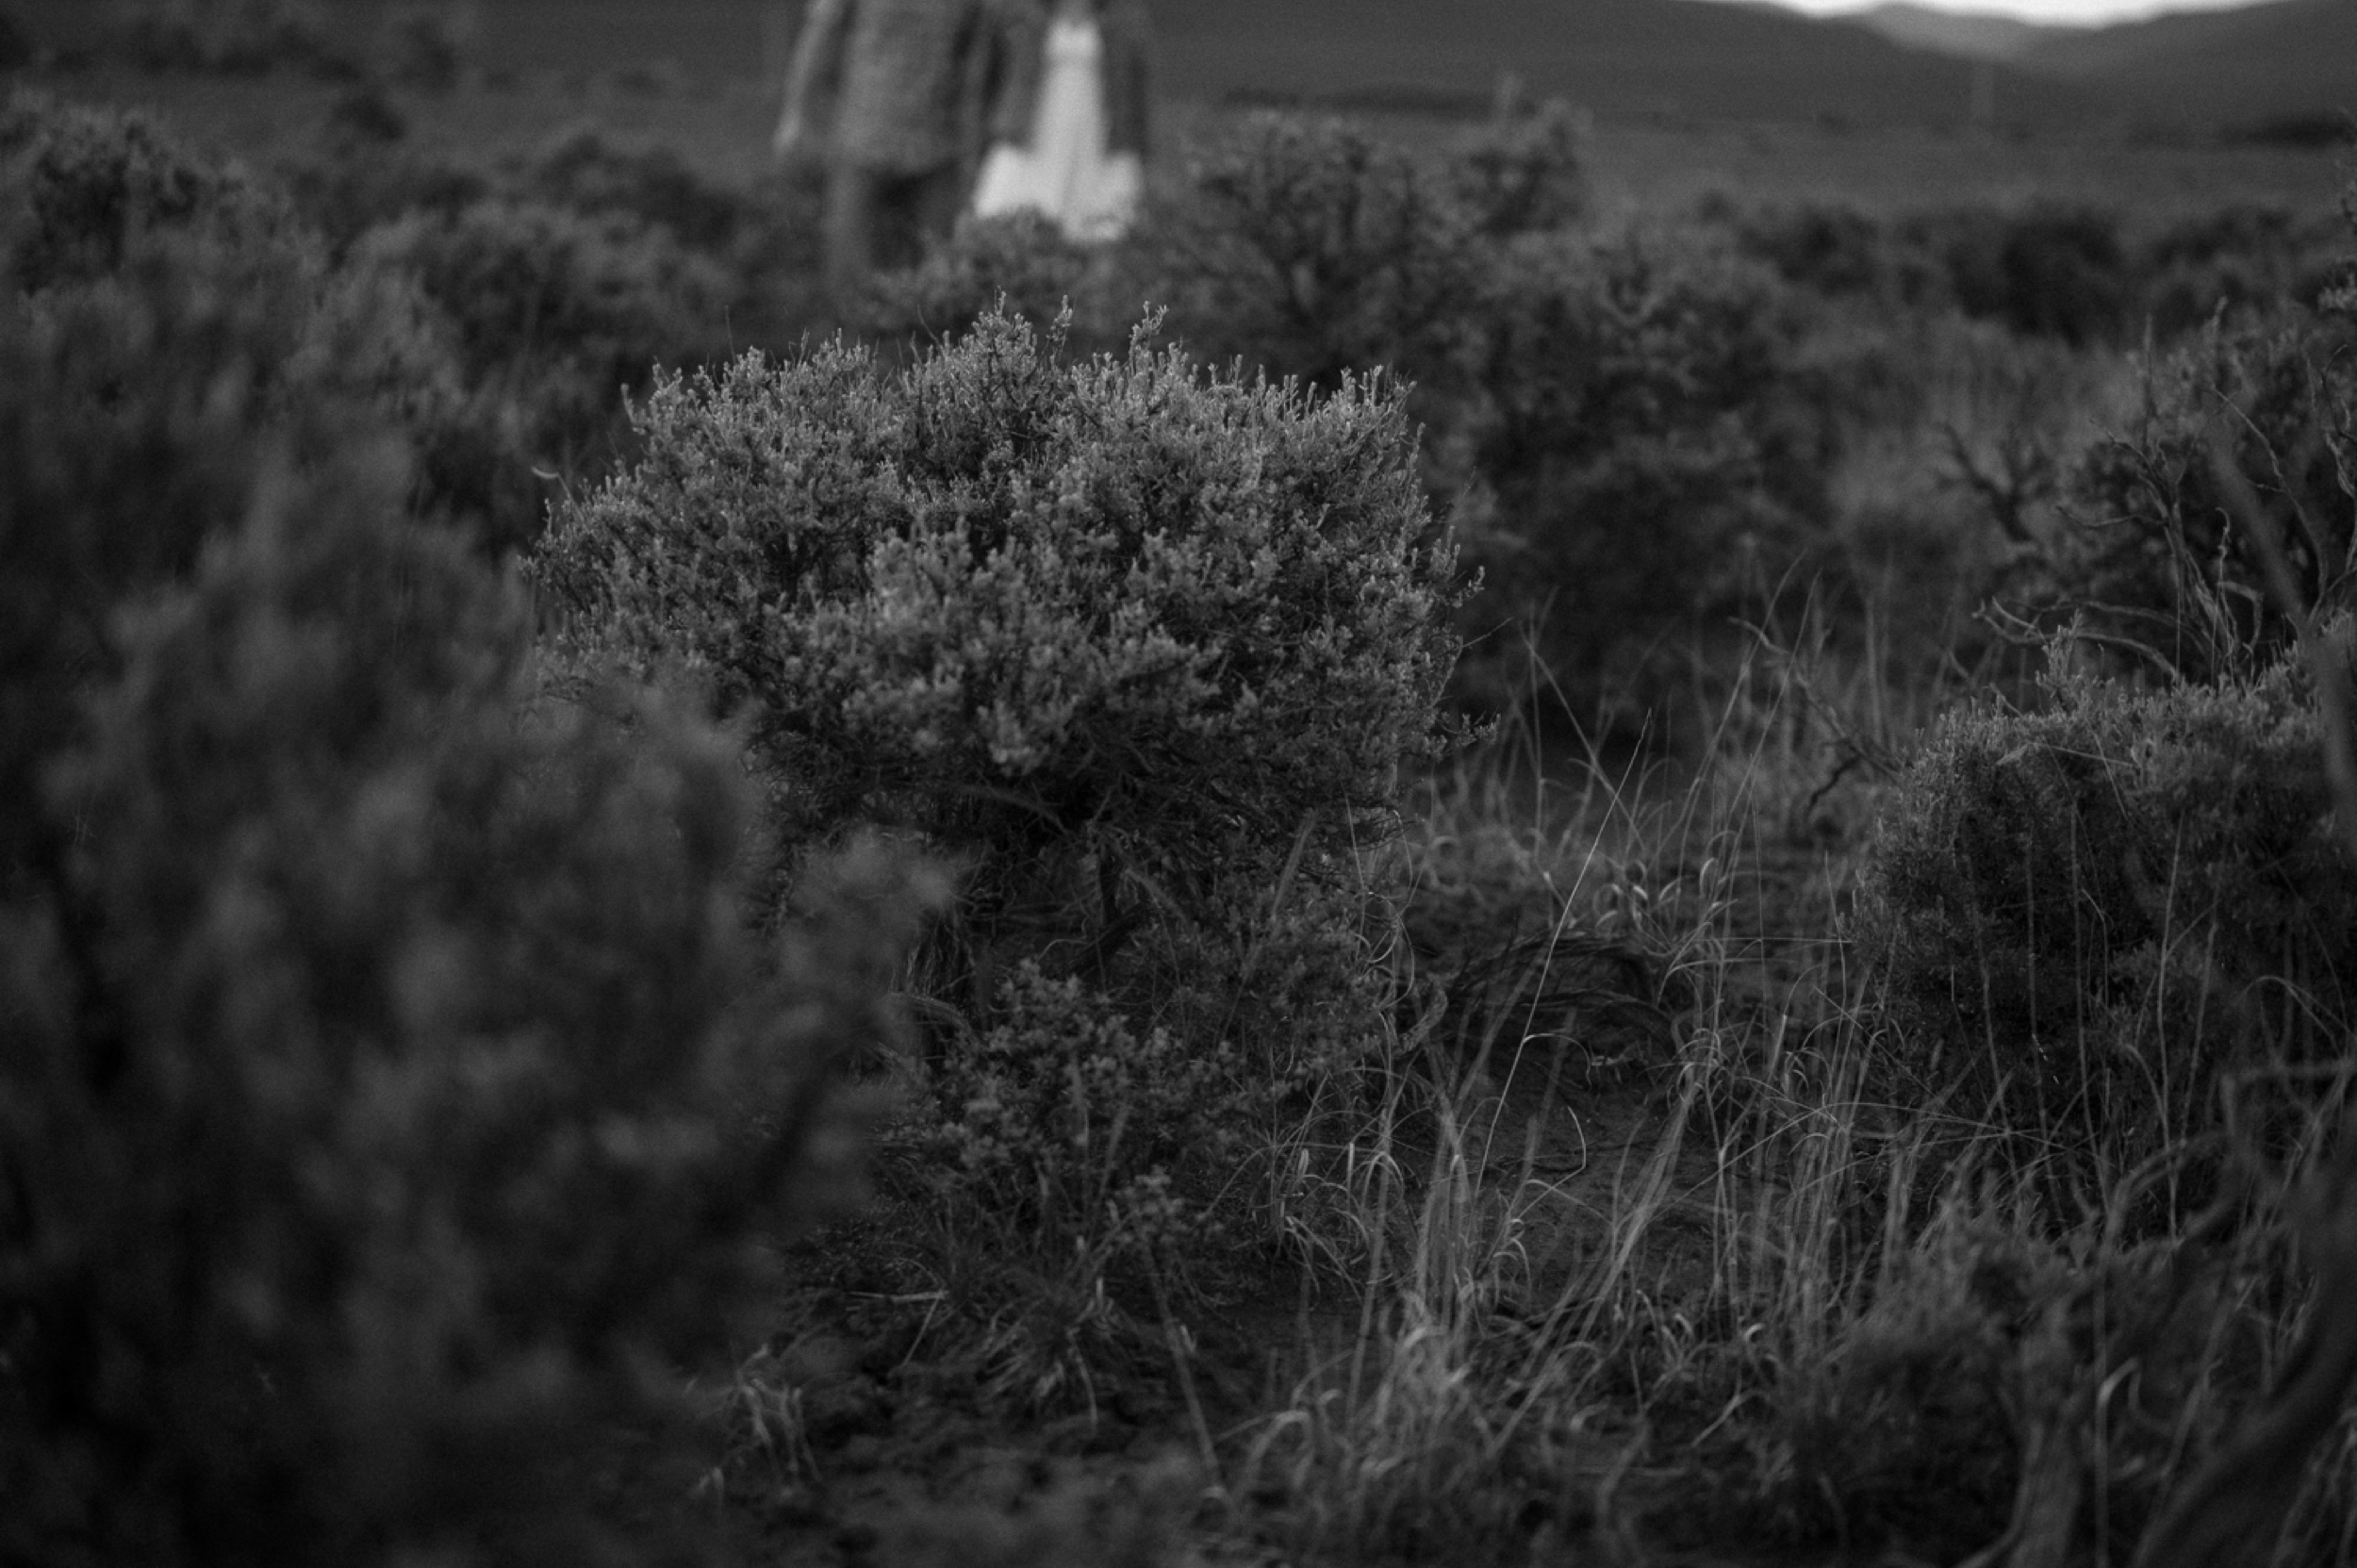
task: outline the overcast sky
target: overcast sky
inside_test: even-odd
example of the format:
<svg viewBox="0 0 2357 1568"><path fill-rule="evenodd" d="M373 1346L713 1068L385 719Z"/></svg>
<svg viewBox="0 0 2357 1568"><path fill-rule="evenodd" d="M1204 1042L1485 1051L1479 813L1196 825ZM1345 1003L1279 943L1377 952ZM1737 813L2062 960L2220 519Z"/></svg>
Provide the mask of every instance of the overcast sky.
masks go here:
<svg viewBox="0 0 2357 1568"><path fill-rule="evenodd" d="M2042 22L2092 23L2137 19L2167 10L2219 9L2246 2L2242 0L1917 0L1949 10L2005 13ZM1875 0L1777 0L1782 4L1815 14L1834 14L1864 8Z"/></svg>

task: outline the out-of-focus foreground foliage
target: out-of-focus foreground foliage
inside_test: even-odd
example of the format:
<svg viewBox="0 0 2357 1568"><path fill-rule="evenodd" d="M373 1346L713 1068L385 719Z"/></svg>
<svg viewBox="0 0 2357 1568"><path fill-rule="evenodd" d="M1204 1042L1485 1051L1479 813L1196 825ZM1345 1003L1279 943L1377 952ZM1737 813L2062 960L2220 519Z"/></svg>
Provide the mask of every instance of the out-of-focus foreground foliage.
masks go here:
<svg viewBox="0 0 2357 1568"><path fill-rule="evenodd" d="M680 1395L685 1373L773 1305L779 1241L846 1190L849 1145L830 1065L898 1029L884 998L931 885L877 849L807 867L786 915L758 922L746 885L758 822L733 743L672 699L609 682L580 702L543 690L525 596L449 525L411 515L414 377L363 353L411 330L415 299L378 276L333 271L275 202L234 176L191 170L135 122L39 113L7 125L10 207L0 223L11 292L0 314L0 1559L37 1563L632 1560L676 1519L614 1493L603 1450L631 1432L650 1475L709 1461Z"/></svg>

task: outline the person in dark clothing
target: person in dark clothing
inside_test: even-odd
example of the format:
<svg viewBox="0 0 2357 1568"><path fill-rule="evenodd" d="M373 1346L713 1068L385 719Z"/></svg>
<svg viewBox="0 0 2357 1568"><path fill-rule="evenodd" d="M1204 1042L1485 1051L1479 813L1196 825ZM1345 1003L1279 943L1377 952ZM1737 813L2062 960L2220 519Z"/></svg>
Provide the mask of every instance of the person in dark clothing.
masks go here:
<svg viewBox="0 0 2357 1568"><path fill-rule="evenodd" d="M928 239L948 235L963 209L1002 81L1007 42L998 0L811 0L794 52L774 147L779 158L817 157L827 168L826 249L830 285L839 292L857 286L875 267L901 265L918 258Z"/></svg>

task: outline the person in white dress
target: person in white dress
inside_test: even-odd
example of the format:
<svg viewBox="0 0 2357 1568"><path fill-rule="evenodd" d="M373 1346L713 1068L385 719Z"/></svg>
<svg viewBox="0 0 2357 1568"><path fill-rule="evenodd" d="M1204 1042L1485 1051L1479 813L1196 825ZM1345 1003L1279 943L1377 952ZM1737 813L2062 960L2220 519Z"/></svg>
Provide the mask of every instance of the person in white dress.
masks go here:
<svg viewBox="0 0 2357 1568"><path fill-rule="evenodd" d="M1054 0L1052 13L1043 0L1014 22L1009 77L994 119L993 140L978 177L971 211L985 219L1026 209L1041 212L1075 240L1100 241L1117 238L1132 223L1142 199L1148 101L1145 12L1137 0Z"/></svg>

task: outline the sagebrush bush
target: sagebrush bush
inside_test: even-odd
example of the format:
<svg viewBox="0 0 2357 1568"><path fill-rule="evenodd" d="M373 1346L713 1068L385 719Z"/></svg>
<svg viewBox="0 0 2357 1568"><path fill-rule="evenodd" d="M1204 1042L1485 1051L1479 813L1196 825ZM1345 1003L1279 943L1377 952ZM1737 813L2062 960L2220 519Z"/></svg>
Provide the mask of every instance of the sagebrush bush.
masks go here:
<svg viewBox="0 0 2357 1568"><path fill-rule="evenodd" d="M1998 320L2022 334L2056 338L2074 344L2113 340L2128 323L2136 280L2116 213L2086 207L2036 204L2003 215L1970 211L1947 214L1937 230L1954 303L1969 315Z"/></svg>
<svg viewBox="0 0 2357 1568"><path fill-rule="evenodd" d="M1167 329L1198 357L1331 388L1340 375L1385 371L1431 390L1445 381L1477 313L1467 293L1489 245L1515 234L1551 229L1573 222L1585 208L1578 130L1567 110L1502 118L1431 156L1415 154L1343 120L1258 114L1193 161L1167 190L1158 190L1128 238L1112 247L1078 245L1034 215L967 224L915 268L882 277L858 323L878 338L936 340L964 333L1005 294L1009 311L1046 326L1069 303L1068 341L1086 350L1119 350L1142 302L1167 313Z"/></svg>
<svg viewBox="0 0 2357 1568"><path fill-rule="evenodd" d="M1190 171L1184 192L1144 236L1150 298L1168 306L1193 352L1217 364L1234 360L1321 386L1382 368L1418 384L1442 382L1463 345L1467 303L1480 279L1480 223L1438 163L1344 121L1262 114L1252 117Z"/></svg>
<svg viewBox="0 0 2357 1568"><path fill-rule="evenodd" d="M0 128L0 188L20 200L0 209L0 256L28 302L41 340L70 348L75 378L117 389L109 406L124 430L196 414L196 403L219 389L255 398L281 415L300 407L295 457L305 464L332 456L349 427L393 425L411 447L415 504L457 519L493 550L536 526L537 497L520 436L489 392L470 384L455 326L407 269L384 256L339 255L294 213L286 195L236 170L198 160L144 117L26 100L13 104ZM235 376L235 388L214 388L190 378L216 372ZM135 483L121 471L93 478L101 487Z"/></svg>
<svg viewBox="0 0 2357 1568"><path fill-rule="evenodd" d="M191 568L204 539L241 514L262 429L300 465L327 461L350 442L376 440L388 418L429 425L454 404L454 382L430 329L408 319L416 296L381 276L325 274L299 236L228 240L206 233L135 224L124 239L107 226L117 202L92 203L104 246L88 243L91 230L15 215L0 222L0 255L107 255L108 266L43 269L44 284L11 300L7 355L14 442L9 479L16 518L10 551L23 569L5 620L13 685L0 814L12 823L33 821L32 790L68 709L72 684L94 668L111 605ZM130 148L146 144L140 122L58 112L65 135L89 145L109 127Z"/></svg>
<svg viewBox="0 0 2357 1568"><path fill-rule="evenodd" d="M746 713L756 750L780 771L797 835L816 838L864 816L898 817L949 846L991 852L1003 875L1085 830L1176 889L1197 883L1231 855L1280 860L1309 820L1320 844L1344 842L1358 815L1391 805L1397 762L1438 744L1430 702L1455 648L1444 622L1451 563L1414 486L1412 437L1390 395L1357 383L1327 400L1198 371L1176 352L1064 364L1023 324L992 316L966 338L887 378L863 351L838 345L786 362L749 355L715 372L665 378L635 414L646 455L627 475L560 507L536 570L601 635L647 658L679 656L709 670L726 707Z"/></svg>
<svg viewBox="0 0 2357 1568"><path fill-rule="evenodd" d="M448 319L472 405L473 444L451 448L441 464L447 481L471 509L484 513L494 543L519 546L536 535L548 485L532 471L585 484L616 460L624 391L647 386L658 364L698 363L724 346L728 281L717 265L684 249L666 232L618 210L594 216L536 202L489 196L442 215L415 210L364 235L354 246L354 266L404 272Z"/></svg>
<svg viewBox="0 0 2357 1568"><path fill-rule="evenodd" d="M884 351L905 348L916 351L964 336L993 311L1059 333L1071 349L1080 352L1106 352L1122 347L1137 300L1114 303L1121 277L1094 248L1072 240L1042 214L1023 210L1004 217L966 222L915 266L878 275L853 305L860 328Z"/></svg>
<svg viewBox="0 0 2357 1568"><path fill-rule="evenodd" d="M8 241L4 267L13 289L31 293L63 283L87 282L108 275L163 235L190 239L234 252L284 253L300 261L307 238L289 200L241 168L199 160L145 113L78 107L23 93L0 105L0 230Z"/></svg>
<svg viewBox="0 0 2357 1568"><path fill-rule="evenodd" d="M1814 203L1739 214L1734 223L1740 247L1775 267L1786 280L1827 296L1862 298L1916 310L1953 309L1973 319L1996 322L2023 336L2055 338L2074 345L2113 341L2140 322L2151 262L2126 239L2118 214L2089 207L2036 203L2013 210L1968 207L1928 209L1887 218L1839 206Z"/></svg>
<svg viewBox="0 0 2357 1568"><path fill-rule="evenodd" d="M1802 548L1791 523L1818 499L1822 460L1810 431L1795 427L1794 331L1770 276L1696 233L1604 238L1578 227L1586 207L1578 127L1562 109L1499 120L1440 152L1419 153L1344 122L1261 115L1208 154L1138 233L1125 262L1144 296L1167 308L1166 332L1195 353L1322 384L1380 366L1409 383L1409 411L1425 426L1426 487L1465 528L1469 554L1492 585L1462 622L1481 646L1460 675L1459 697L1491 709L1552 686L1584 718L1664 636L1732 608L1749 577L1777 578Z"/></svg>
<svg viewBox="0 0 2357 1568"><path fill-rule="evenodd" d="M1251 1094L1220 1091L1206 1106L1254 1112L1264 1155L1276 1125L1308 1114L1326 1077L1360 1072L1381 1033L1356 854L1391 832L1400 764L1443 744L1433 703L1453 655L1451 548L1434 535L1396 399L1353 381L1327 399L1200 371L1175 351L1065 363L1026 325L991 315L968 337L895 374L842 344L784 363L750 355L716 372L666 379L635 412L646 454L632 471L560 507L535 570L587 644L700 669L768 772L784 843L818 844L862 819L898 823L969 866L962 915L937 944L929 986L959 1021L935 1043L948 1083L964 1081L1007 1052L1053 1052L1054 1020L1036 1017L1047 984L1088 987L1057 1008L1115 1007L1148 1079L1179 1069L1154 1043L1158 1026L1192 1059L1228 1052ZM963 1091L944 1090L945 1136L980 1136ZM1263 1196L1230 1171L1211 1185L1234 1204ZM1144 1174L1115 1163L1096 1175L1128 1183ZM1121 1091L1158 1104L1169 1082Z"/></svg>
<svg viewBox="0 0 2357 1568"><path fill-rule="evenodd" d="M2340 228L2332 219L2300 221L2288 209L2243 201L2143 230L2107 210L2037 203L2014 211L1947 207L1887 217L1832 203L1811 202L1728 213L1739 247L1772 265L1790 284L1831 298L1860 299L1918 312L1954 310L2019 334L2081 346L2102 346L2148 332L2168 344L2221 317L2242 325L2290 302L2312 305L2329 285Z"/></svg>
<svg viewBox="0 0 2357 1568"><path fill-rule="evenodd" d="M1832 298L1858 297L1888 303L1920 304L1937 287L1933 257L1910 252L1901 244L1887 221L1847 206L1824 202L1805 202L1722 214L1729 222L1739 250L1770 265L1787 283Z"/></svg>
<svg viewBox="0 0 2357 1568"><path fill-rule="evenodd" d="M2151 275L2146 289L2152 333L2166 342L2222 319L2233 322L2268 315L2287 302L2313 305L2327 286L2346 233L2335 221L2299 217L2284 207L2240 201L2174 223L2155 233L2144 246L2144 261Z"/></svg>
<svg viewBox="0 0 2357 1568"><path fill-rule="evenodd" d="M420 153L408 140L405 124L387 124L387 114L399 123L399 112L374 90L361 87L331 107L327 138L316 157L287 160L281 167L290 193L305 217L326 239L332 256L341 260L365 234L414 212L447 221L490 192L488 177Z"/></svg>
<svg viewBox="0 0 2357 1568"><path fill-rule="evenodd" d="M2357 1012L2357 882L2334 835L2315 697L2296 667L2279 663L2252 680L2148 692L2084 680L2061 683L2048 712L1970 709L1943 720L1904 779L1871 853L1865 933L1885 972L1893 1023L1882 1062L1897 1093L2039 1135L2077 1169L2119 1172L2220 1126L2219 1087L2230 1071L2333 1060Z"/></svg>
<svg viewBox="0 0 2357 1568"><path fill-rule="evenodd" d="M360 74L355 64L333 45L317 7L306 0L131 0L118 6L107 38L107 48L136 65L150 71L210 72L237 75L261 75L283 68L338 79Z"/></svg>
<svg viewBox="0 0 2357 1568"><path fill-rule="evenodd" d="M559 134L517 170L519 194L586 215L620 214L665 231L683 247L714 256L725 256L755 217L740 194L712 185L699 176L673 149L659 145L628 145L613 140L594 126L583 125Z"/></svg>
<svg viewBox="0 0 2357 1568"><path fill-rule="evenodd" d="M1783 1391L1777 1495L1769 1500L1774 1530L1804 1540L1871 1542L1935 1559L1957 1559L2000 1535L2012 1510L2033 1411L2058 1393L2037 1386L2053 1373L2051 1313L2070 1281L2063 1258L2007 1225L1951 1207L1937 1216L1821 1365L1804 1368Z"/></svg>
<svg viewBox="0 0 2357 1568"><path fill-rule="evenodd" d="M2357 315L2327 308L2255 326L2213 329L2145 369L2143 397L2132 426L2095 441L2077 460L2069 492L2077 522L2053 560L2056 599L2153 663L2197 680L2247 671L2288 647L2291 626L2266 586L2263 558L2248 529L2262 520L2289 560L2303 608L2328 612L2349 608L2357 587ZM2222 449L2249 487L2243 497L2231 492L2217 469ZM2249 502L2260 507L2257 520L2240 510Z"/></svg>
<svg viewBox="0 0 2357 1568"><path fill-rule="evenodd" d="M677 153L663 145L619 139L589 126L565 132L505 172L502 188L526 201L554 206L600 222L618 220L645 226L675 242L708 271L704 287L724 289L717 300L701 303L708 342L736 348L795 344L825 319L822 256L824 171L799 166L745 190L714 183L698 174ZM685 345L665 355L678 362Z"/></svg>
<svg viewBox="0 0 2357 1568"><path fill-rule="evenodd" d="M9 736L0 791L0 1559L39 1563L405 1561L422 1551L500 1561L616 1560L591 1459L624 1420L669 1434L644 1451L655 1500L697 1445L677 1420L678 1363L712 1349L767 1297L776 1232L841 1179L844 1143L824 1096L832 1059L896 1027L882 999L926 892L877 855L807 873L780 949L758 939L745 897L751 801L733 744L661 700L613 689L600 710L538 696L528 604L454 534L403 518L399 446L331 417L342 457L302 466L319 407L263 396L252 369L280 354L276 300L224 295L222 276L164 252L86 310L13 301L0 316L0 707Z"/></svg>
<svg viewBox="0 0 2357 1568"><path fill-rule="evenodd" d="M1045 1240L1044 1250L1106 1254L1120 1248L1200 1247L1215 1240L1219 1213L1191 1207L1181 1193L1201 1189L1207 1173L1230 1174L1249 1156L1238 1050L1230 1044L1208 1050L1161 1026L1134 1027L1113 1000L1072 977L1053 981L1029 961L1003 982L990 1030L945 1063L938 1089L947 1114L920 1126L918 1134L961 1201L978 1201L997 1218ZM1175 1193L1172 1175L1184 1166L1188 1180Z"/></svg>
<svg viewBox="0 0 2357 1568"><path fill-rule="evenodd" d="M1478 404L1462 424L1476 488L1469 555L1485 569L1486 593L1473 606L1477 624L1523 627L1522 638L1493 637L1469 674L1468 689L1487 704L1508 704L1533 683L1529 656L1579 711L1592 711L1608 685L1640 701L1654 694L1622 668L1632 652L1748 606L1754 583L1774 582L1805 547L1800 520L1818 507L1821 475L1803 431L1784 422L1800 399L1791 332L1769 281L1754 267L1681 239L1635 236L1612 241L1561 235L1527 237L1501 250L1479 296L1488 325L1477 373Z"/></svg>

